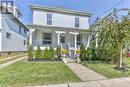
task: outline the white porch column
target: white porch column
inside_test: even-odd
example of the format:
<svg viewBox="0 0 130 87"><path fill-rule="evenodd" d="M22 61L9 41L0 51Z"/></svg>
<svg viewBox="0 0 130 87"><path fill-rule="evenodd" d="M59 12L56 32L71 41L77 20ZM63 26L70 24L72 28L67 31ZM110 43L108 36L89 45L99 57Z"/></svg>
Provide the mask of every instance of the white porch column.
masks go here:
<svg viewBox="0 0 130 87"><path fill-rule="evenodd" d="M65 33L67 32L64 31L55 31L57 34L57 40L58 38L57 43L59 47L60 44L60 34Z"/></svg>
<svg viewBox="0 0 130 87"><path fill-rule="evenodd" d="M74 55L76 55L77 45L77 35L80 33L76 32L69 32L69 33L74 35Z"/></svg>
<svg viewBox="0 0 130 87"><path fill-rule="evenodd" d="M60 44L60 33L57 33L57 38L58 40L57 41L59 47Z"/></svg>
<svg viewBox="0 0 130 87"><path fill-rule="evenodd" d="M33 32L36 30L34 29L30 29L29 40L29 45L32 45L32 41L33 37L32 38Z"/></svg>

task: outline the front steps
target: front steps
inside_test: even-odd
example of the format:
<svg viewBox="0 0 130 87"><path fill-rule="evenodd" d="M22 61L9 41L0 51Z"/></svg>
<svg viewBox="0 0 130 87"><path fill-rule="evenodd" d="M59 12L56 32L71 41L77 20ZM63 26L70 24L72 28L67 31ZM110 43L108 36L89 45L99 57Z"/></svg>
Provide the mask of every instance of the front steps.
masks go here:
<svg viewBox="0 0 130 87"><path fill-rule="evenodd" d="M67 58L65 58L68 64L69 63L75 63L77 61L75 59Z"/></svg>

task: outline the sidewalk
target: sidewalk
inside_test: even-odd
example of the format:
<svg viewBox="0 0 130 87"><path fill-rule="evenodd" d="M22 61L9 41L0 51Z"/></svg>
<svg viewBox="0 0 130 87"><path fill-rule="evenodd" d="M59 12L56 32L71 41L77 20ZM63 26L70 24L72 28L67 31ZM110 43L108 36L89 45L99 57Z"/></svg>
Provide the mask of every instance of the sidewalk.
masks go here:
<svg viewBox="0 0 130 87"><path fill-rule="evenodd" d="M49 85L45 85L41 86L43 85L39 86L25 86L28 87L130 87L130 78L122 78L118 79L114 79L106 80L96 81L84 82L74 83L70 83L66 84L68 83L64 84L59 84Z"/></svg>
<svg viewBox="0 0 130 87"><path fill-rule="evenodd" d="M80 64L74 63L68 63L67 66L78 76L81 80L85 82L88 81L92 81L103 80L107 79L107 78L99 74L94 71L90 70L89 68L85 67Z"/></svg>

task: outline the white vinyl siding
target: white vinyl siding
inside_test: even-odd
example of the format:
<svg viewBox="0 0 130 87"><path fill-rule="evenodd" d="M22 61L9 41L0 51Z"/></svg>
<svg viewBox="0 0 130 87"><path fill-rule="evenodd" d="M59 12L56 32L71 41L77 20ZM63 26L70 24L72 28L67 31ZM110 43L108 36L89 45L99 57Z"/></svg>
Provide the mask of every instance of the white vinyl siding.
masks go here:
<svg viewBox="0 0 130 87"><path fill-rule="evenodd" d="M89 29L89 22L88 21L89 17L79 16L72 15L68 14L63 14L50 12L51 15L52 13L52 26L62 27L71 28L75 28L75 17L78 17L80 20L80 24L79 29ZM33 10L33 24L40 25L47 25L47 16L48 12L43 11L39 10Z"/></svg>

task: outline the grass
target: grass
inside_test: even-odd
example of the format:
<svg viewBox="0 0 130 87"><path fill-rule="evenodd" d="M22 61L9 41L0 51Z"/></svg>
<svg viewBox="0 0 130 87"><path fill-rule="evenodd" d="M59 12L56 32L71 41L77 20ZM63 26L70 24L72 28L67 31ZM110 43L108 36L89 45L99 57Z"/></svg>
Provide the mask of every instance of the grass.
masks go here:
<svg viewBox="0 0 130 87"><path fill-rule="evenodd" d="M73 82L77 82L81 80L63 63L59 62L28 62L24 60L23 60L21 61L20 61L6 68L2 69L0 69L0 87L6 87L4 86L15 87L22 87L26 85L35 85L52 84Z"/></svg>
<svg viewBox="0 0 130 87"><path fill-rule="evenodd" d="M114 69L115 66L117 66L113 64L109 64L97 61L98 62L94 61L96 62L92 61L88 61L90 62L85 62L84 65L89 68L97 72L102 75L106 76L108 78L115 78L126 77L130 77L130 68L128 68L128 71L119 71ZM124 61L127 67L130 67L130 58L126 58Z"/></svg>

